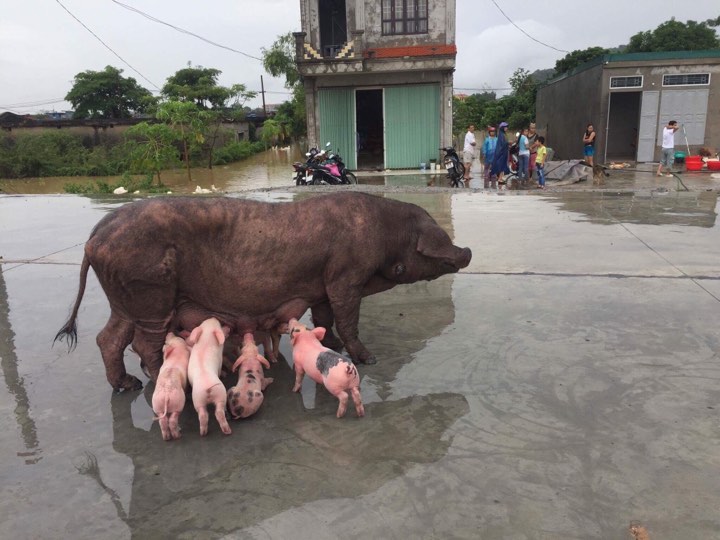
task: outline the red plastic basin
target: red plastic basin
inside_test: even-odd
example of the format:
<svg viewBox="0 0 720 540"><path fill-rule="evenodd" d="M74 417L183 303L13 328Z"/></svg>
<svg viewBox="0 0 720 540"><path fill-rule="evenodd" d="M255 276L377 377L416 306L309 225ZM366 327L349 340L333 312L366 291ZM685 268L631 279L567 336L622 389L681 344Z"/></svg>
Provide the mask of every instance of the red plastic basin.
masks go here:
<svg viewBox="0 0 720 540"><path fill-rule="evenodd" d="M691 171L700 171L702 168L702 164L703 164L701 160L693 161L688 161L686 157L686 170Z"/></svg>
<svg viewBox="0 0 720 540"><path fill-rule="evenodd" d="M720 160L716 159L711 159L706 162L708 170L719 171L720 171Z"/></svg>

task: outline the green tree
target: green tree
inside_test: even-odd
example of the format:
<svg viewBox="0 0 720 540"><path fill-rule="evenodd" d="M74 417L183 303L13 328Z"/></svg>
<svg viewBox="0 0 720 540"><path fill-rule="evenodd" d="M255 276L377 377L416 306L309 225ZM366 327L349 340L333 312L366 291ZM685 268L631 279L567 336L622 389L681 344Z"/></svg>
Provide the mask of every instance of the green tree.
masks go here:
<svg viewBox="0 0 720 540"><path fill-rule="evenodd" d="M201 110L194 102L186 101L169 101L159 105L157 113L157 118L166 123L177 133L177 138L181 143L183 151L183 160L186 166L188 181L191 181L190 160L190 152L193 147L199 147L204 141L204 137L203 132L206 130L210 120L206 112Z"/></svg>
<svg viewBox="0 0 720 540"><path fill-rule="evenodd" d="M495 92L489 91L473 94L460 100L457 96L453 96L453 133L458 134L463 133L469 124L475 124L480 129L488 124L483 123L483 118L486 108L496 100L496 96Z"/></svg>
<svg viewBox="0 0 720 540"><path fill-rule="evenodd" d="M718 20L711 20L700 22L689 20L685 23L680 22L672 18L651 31L640 32L632 36L625 50L626 53L637 52L679 51L715 49L720 48L720 40L712 26L717 26Z"/></svg>
<svg viewBox="0 0 720 540"><path fill-rule="evenodd" d="M73 87L64 98L74 106L74 118L110 118L114 119L131 117L135 113L142 113L154 105L155 100L150 92L138 84L134 78L128 78L121 76L123 71L108 65L103 71L96 71L88 70L75 75Z"/></svg>
<svg viewBox="0 0 720 540"><path fill-rule="evenodd" d="M163 96L170 100L181 101L190 101L194 103L201 109L220 108L236 105L256 96L256 92L248 91L244 84L236 84L230 87L225 87L218 85L217 79L222 72L218 69L198 67L189 67L180 70L168 78L162 89Z"/></svg>
<svg viewBox="0 0 720 540"><path fill-rule="evenodd" d="M269 49L262 48L263 66L266 71L274 77L285 76L285 86L292 89L296 84L301 83L301 77L295 61L295 39L291 31L279 36Z"/></svg>
<svg viewBox="0 0 720 540"><path fill-rule="evenodd" d="M132 140L131 163L132 167L143 172L150 172L153 176L157 175L158 186L162 185L161 178L161 170L178 162L175 144L178 138L177 134L168 124L152 124L145 121L128 129L127 136Z"/></svg>
<svg viewBox="0 0 720 540"><path fill-rule="evenodd" d="M267 73L275 77L285 77L285 87L292 90L292 99L278 111L279 122L288 126L287 130L291 136L296 137L302 136L307 132L306 123L305 93L302 79L295 60L295 39L291 31L279 36L269 49L262 48L263 65Z"/></svg>
<svg viewBox="0 0 720 540"><path fill-rule="evenodd" d="M575 50L569 53L564 57L556 61L554 70L556 75L562 74L571 70L579 65L589 61L595 58L610 53L609 49L601 47L595 46L581 50Z"/></svg>

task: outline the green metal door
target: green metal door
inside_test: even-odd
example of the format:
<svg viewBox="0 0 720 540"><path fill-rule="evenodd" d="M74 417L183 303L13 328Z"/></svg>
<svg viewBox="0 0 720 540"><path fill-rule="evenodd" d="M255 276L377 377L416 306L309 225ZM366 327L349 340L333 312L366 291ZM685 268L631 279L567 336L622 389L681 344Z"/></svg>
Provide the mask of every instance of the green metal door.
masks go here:
<svg viewBox="0 0 720 540"><path fill-rule="evenodd" d="M437 159L440 142L440 85L416 85L412 86L387 87L384 94L386 162L386 168L417 168L421 162L429 163L429 159Z"/></svg>
<svg viewBox="0 0 720 540"><path fill-rule="evenodd" d="M356 169L355 114L355 104L354 89L344 89L320 89L319 94L320 126L320 138L319 145L322 150L327 142L331 142L331 149L338 152L349 169Z"/></svg>

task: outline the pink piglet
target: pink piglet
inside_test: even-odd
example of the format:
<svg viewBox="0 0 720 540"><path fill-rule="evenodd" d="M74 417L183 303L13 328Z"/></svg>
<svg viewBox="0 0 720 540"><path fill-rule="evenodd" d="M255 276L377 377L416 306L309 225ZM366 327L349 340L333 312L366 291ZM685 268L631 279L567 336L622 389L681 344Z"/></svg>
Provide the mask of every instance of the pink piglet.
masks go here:
<svg viewBox="0 0 720 540"><path fill-rule="evenodd" d="M194 329L187 341L193 344L189 359L188 376L192 389L192 400L198 415L200 427L200 435L205 436L208 431L208 415L207 406L213 404L215 409L215 416L223 433L227 435L232 432L225 415L226 403L226 394L224 386L218 377L222 367L222 355L223 345L226 337L218 320L214 318L210 318Z"/></svg>
<svg viewBox="0 0 720 540"><path fill-rule="evenodd" d="M357 369L351 360L336 352L323 346L320 342L323 338L326 331L322 326L309 330L295 319L291 319L288 328L290 335L293 352L293 359L296 378L293 391L299 391L305 374L311 377L315 382L324 384L328 391L339 399L339 404L336 415L339 419L346 413L348 399L348 392L352 397L358 418L364 416L364 409L359 388L360 380Z"/></svg>

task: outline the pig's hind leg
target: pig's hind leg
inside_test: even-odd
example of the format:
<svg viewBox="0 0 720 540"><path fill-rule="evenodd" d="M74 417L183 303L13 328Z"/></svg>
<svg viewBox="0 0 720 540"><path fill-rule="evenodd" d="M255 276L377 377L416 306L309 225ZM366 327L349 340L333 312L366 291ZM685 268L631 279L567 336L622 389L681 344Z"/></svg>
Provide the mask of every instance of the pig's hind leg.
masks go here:
<svg viewBox="0 0 720 540"><path fill-rule="evenodd" d="M181 431L179 426L179 422L180 412L176 412L170 413L169 418L168 427L170 438L164 440L177 439L181 439ZM161 424L161 430L162 428L162 422Z"/></svg>
<svg viewBox="0 0 720 540"><path fill-rule="evenodd" d="M337 418L342 418L345 414L347 409L347 405L349 396L347 392L341 389L336 395L339 400L339 404L336 415Z"/></svg>
<svg viewBox="0 0 720 540"><path fill-rule="evenodd" d="M203 405L195 408L198 415L200 432L200 436L205 436L208 432L208 417L207 406Z"/></svg>
<svg viewBox="0 0 720 540"><path fill-rule="evenodd" d="M358 387L355 387L350 390L353 401L355 406L356 412L358 417L363 417L365 413L364 408L361 397L360 391Z"/></svg>
<svg viewBox="0 0 720 540"><path fill-rule="evenodd" d="M222 431L226 435L233 433L230 427L225 414L227 403L227 396L225 388L221 383L219 383L212 387L210 397L215 407L215 417Z"/></svg>
<svg viewBox="0 0 720 540"><path fill-rule="evenodd" d="M121 318L112 310L109 320L97 336L96 342L100 350L105 367L107 380L116 392L127 390L137 390L142 388L142 382L134 376L127 374L124 363L124 350L133 340L134 328L132 323Z"/></svg>

